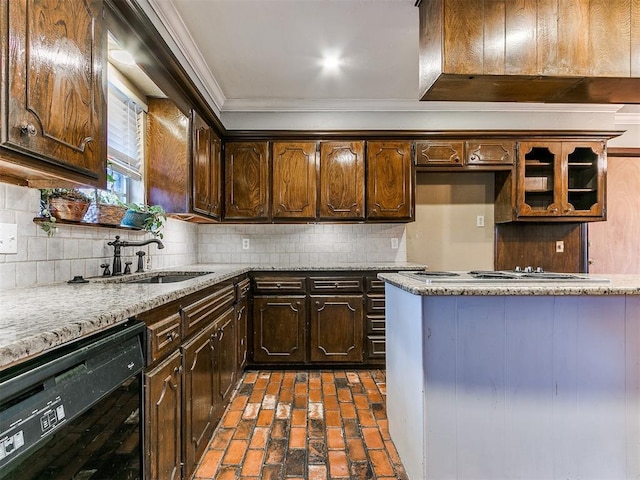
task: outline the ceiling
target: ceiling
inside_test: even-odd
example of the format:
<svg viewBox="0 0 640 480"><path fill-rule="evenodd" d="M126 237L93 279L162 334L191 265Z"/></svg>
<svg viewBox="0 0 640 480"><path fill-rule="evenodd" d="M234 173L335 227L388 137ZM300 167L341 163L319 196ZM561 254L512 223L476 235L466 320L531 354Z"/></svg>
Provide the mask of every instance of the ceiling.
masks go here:
<svg viewBox="0 0 640 480"><path fill-rule="evenodd" d="M408 103L418 104L418 8L414 6L414 0L148 0L179 45L222 111L253 109L268 111L307 108L342 109L346 101L351 107L384 104L385 108L395 109ZM336 71L323 68L321 61L324 55L339 55L343 64Z"/></svg>

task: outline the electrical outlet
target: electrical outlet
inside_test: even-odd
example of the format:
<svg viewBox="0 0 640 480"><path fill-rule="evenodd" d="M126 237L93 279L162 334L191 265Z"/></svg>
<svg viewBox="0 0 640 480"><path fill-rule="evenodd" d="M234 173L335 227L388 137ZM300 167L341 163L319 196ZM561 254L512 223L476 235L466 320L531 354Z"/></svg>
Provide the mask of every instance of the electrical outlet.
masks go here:
<svg viewBox="0 0 640 480"><path fill-rule="evenodd" d="M484 227L485 225L485 217L482 215L478 215L477 217L476 226L479 227Z"/></svg>
<svg viewBox="0 0 640 480"><path fill-rule="evenodd" d="M398 238L391 238L391 248L394 249L398 249L399 245L398 240Z"/></svg>
<svg viewBox="0 0 640 480"><path fill-rule="evenodd" d="M0 254L17 254L17 224L0 223Z"/></svg>
<svg viewBox="0 0 640 480"><path fill-rule="evenodd" d="M250 239L246 238L243 238L242 241L242 248L243 250L247 250L250 249Z"/></svg>
<svg viewBox="0 0 640 480"><path fill-rule="evenodd" d="M556 253L563 253L564 251L564 241L556 241Z"/></svg>

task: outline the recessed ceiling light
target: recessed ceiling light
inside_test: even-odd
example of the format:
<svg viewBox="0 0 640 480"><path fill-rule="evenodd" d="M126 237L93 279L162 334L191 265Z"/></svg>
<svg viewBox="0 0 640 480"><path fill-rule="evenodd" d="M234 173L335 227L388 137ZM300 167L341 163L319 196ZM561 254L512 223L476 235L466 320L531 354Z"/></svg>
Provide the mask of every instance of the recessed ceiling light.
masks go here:
<svg viewBox="0 0 640 480"><path fill-rule="evenodd" d="M119 49L113 49L109 51L109 57L114 60L122 64L127 65L135 65L136 63L133 57L128 51Z"/></svg>
<svg viewBox="0 0 640 480"><path fill-rule="evenodd" d="M321 62L323 68L328 71L338 71L343 64L344 64L344 60L339 55L334 53L335 54L325 54Z"/></svg>

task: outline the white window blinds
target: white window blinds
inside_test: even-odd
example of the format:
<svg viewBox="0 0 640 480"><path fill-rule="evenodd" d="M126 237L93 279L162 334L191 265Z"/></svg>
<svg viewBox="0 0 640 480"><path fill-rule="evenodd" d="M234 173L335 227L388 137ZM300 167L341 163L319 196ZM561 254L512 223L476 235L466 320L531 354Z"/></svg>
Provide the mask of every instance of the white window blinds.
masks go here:
<svg viewBox="0 0 640 480"><path fill-rule="evenodd" d="M141 168L143 153L144 110L110 82L108 92L108 128L107 132L108 158L114 170L137 180L141 180Z"/></svg>

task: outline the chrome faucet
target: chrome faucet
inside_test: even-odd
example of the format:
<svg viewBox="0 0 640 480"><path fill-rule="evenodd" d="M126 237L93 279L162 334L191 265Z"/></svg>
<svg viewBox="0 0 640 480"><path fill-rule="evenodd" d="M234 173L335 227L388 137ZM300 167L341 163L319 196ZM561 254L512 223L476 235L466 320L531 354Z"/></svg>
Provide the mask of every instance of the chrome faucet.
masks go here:
<svg viewBox="0 0 640 480"><path fill-rule="evenodd" d="M121 252L121 248L131 246L142 246L147 245L151 243L156 243L159 249L163 249L164 247L163 243L157 239L150 239L143 241L132 241L120 240L120 236L116 236L114 241L108 242L108 245L114 247L113 269L111 275L113 276L122 275Z"/></svg>

